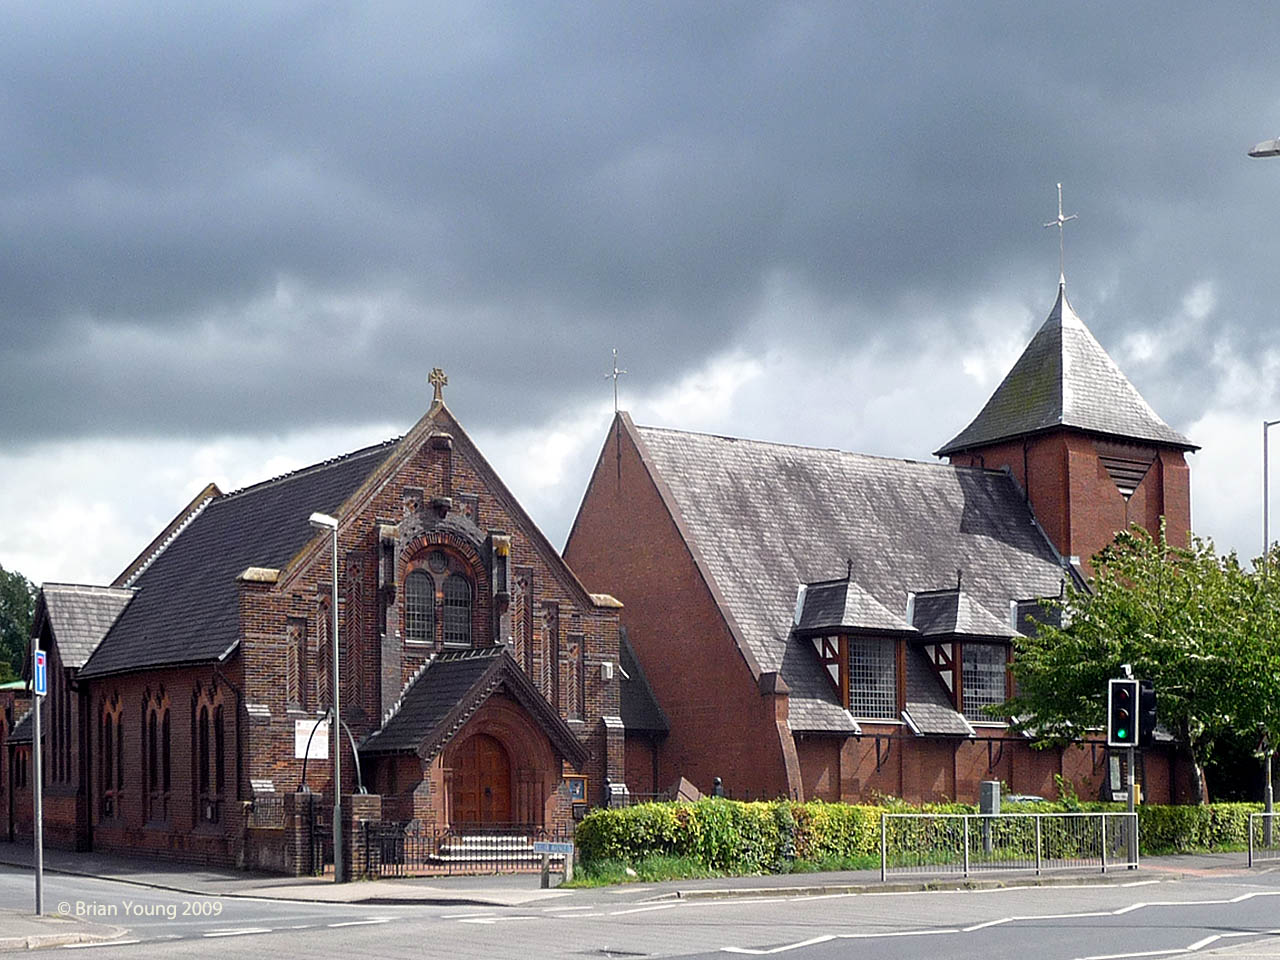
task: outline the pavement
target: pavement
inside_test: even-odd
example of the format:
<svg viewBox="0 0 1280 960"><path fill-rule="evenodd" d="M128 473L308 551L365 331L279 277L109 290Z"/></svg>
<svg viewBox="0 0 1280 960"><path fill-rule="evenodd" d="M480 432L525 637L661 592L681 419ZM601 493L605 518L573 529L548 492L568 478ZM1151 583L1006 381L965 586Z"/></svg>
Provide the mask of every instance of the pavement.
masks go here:
<svg viewBox="0 0 1280 960"><path fill-rule="evenodd" d="M571 898L576 903L826 895L852 893L1091 884L1101 881L1126 882L1141 879L1205 876L1248 870L1243 853L1197 854L1144 858L1141 869L1112 871L1104 876L1088 870L1034 877L1025 873L984 874L970 878L915 876L894 877L883 883L877 870L699 879L576 889L541 889L537 873L394 879L335 884L330 878L284 876L99 853L77 853L47 848L44 861L46 872L100 878L205 897L234 897L334 904L408 904L514 906ZM0 864L30 868L31 847L20 844L0 843Z"/></svg>
<svg viewBox="0 0 1280 960"><path fill-rule="evenodd" d="M123 937L127 931L121 927L101 924L81 919L73 919L52 915L36 916L30 912L12 909L0 909L0 951L23 950L106 942Z"/></svg>

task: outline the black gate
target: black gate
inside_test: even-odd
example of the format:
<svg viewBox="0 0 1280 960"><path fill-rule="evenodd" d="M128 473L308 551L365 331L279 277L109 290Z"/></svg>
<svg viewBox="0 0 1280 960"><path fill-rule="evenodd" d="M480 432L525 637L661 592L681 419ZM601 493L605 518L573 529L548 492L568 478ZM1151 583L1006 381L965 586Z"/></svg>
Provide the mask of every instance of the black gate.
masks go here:
<svg viewBox="0 0 1280 960"><path fill-rule="evenodd" d="M306 828L305 846L307 851L308 872L312 875L322 875L332 869L333 860L332 811L332 799L312 793L307 795L304 813Z"/></svg>
<svg viewBox="0 0 1280 960"><path fill-rule="evenodd" d="M364 825L364 863L355 865L358 870L362 865L365 877L391 876L395 877L540 871L542 856L533 846L540 841L567 843L573 840L572 832L556 830L534 825L471 825L442 828L415 822L366 821ZM555 865L563 862L563 853L550 857Z"/></svg>

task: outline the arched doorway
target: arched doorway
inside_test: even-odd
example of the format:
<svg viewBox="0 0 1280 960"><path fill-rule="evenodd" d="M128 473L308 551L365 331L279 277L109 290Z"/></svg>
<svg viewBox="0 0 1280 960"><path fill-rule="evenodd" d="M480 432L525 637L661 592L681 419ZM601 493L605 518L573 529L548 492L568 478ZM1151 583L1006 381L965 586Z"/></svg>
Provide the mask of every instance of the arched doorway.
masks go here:
<svg viewBox="0 0 1280 960"><path fill-rule="evenodd" d="M453 808L450 822L454 825L479 824L503 824L512 822L511 766L507 752L498 740L486 734L476 734L459 746L453 760Z"/></svg>

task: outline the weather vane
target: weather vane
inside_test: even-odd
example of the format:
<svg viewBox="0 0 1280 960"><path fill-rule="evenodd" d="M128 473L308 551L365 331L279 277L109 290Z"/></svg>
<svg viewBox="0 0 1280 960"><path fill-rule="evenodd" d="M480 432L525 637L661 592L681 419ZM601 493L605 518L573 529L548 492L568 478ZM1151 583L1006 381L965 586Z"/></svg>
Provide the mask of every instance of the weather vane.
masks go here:
<svg viewBox="0 0 1280 960"><path fill-rule="evenodd" d="M1060 283L1065 283L1064 257L1064 243L1063 236L1065 223L1078 218L1076 214L1064 216L1062 205L1062 183L1057 183L1058 201L1058 214L1056 220L1042 224L1045 228L1057 226L1059 230L1060 240Z"/></svg>
<svg viewBox="0 0 1280 960"><path fill-rule="evenodd" d="M614 408L615 415L619 410L618 390L618 380L620 376L628 373L628 371L618 368L618 351L614 347L612 351L613 363L611 373L606 374L604 378L613 380Z"/></svg>

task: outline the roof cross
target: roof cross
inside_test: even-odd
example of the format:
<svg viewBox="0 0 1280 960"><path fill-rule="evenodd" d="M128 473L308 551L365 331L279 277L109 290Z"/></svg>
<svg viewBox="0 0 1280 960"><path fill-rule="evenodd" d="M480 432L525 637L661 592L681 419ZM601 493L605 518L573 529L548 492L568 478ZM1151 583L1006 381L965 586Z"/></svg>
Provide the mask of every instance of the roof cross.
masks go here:
<svg viewBox="0 0 1280 960"><path fill-rule="evenodd" d="M1064 258L1064 243L1063 236L1065 223L1078 218L1076 214L1064 216L1062 205L1062 183L1057 183L1058 201L1058 214L1056 220L1042 224L1046 228L1054 226L1059 227L1060 241L1060 284L1065 284Z"/></svg>
<svg viewBox="0 0 1280 960"><path fill-rule="evenodd" d="M616 348L612 349L613 364L611 373L605 374L605 379L613 379L614 407L614 411L616 415L619 409L618 392L618 380L620 376L628 373L628 370L619 369L618 364L618 352Z"/></svg>
<svg viewBox="0 0 1280 960"><path fill-rule="evenodd" d="M443 404L443 389L448 383L448 377L440 367L434 367L428 376L427 381L434 389L433 404Z"/></svg>

